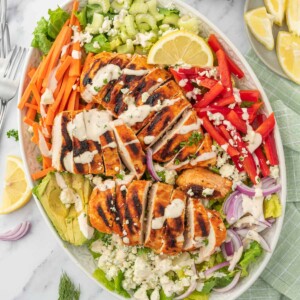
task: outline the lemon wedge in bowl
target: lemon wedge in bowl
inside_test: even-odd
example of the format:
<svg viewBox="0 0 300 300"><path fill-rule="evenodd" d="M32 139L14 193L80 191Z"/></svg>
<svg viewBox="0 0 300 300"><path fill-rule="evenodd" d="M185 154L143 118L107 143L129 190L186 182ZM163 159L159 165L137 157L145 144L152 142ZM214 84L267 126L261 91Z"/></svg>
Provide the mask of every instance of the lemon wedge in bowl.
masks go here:
<svg viewBox="0 0 300 300"><path fill-rule="evenodd" d="M287 0L264 0L267 10L274 18L274 23L280 26L282 26L284 17L285 16L286 4Z"/></svg>
<svg viewBox="0 0 300 300"><path fill-rule="evenodd" d="M195 66L205 67L209 67L213 66L213 56L212 51L204 39L197 35L188 31L182 30L178 30L165 35L156 42L152 47L148 55L148 63L151 64L174 65L183 65L185 64Z"/></svg>
<svg viewBox="0 0 300 300"><path fill-rule="evenodd" d="M288 0L288 3L286 13L287 24L290 32L291 32L299 36L300 36L300 1L298 0Z"/></svg>
<svg viewBox="0 0 300 300"><path fill-rule="evenodd" d="M294 35L288 32L281 31L278 35L277 40L277 46L276 48L278 59L283 70L290 78L292 80L298 84L300 84L300 37Z"/></svg>
<svg viewBox="0 0 300 300"><path fill-rule="evenodd" d="M20 208L26 204L30 200L31 196L31 190L27 182L23 167L23 163L21 159L15 156L8 156L6 160L5 185L2 198L2 202L0 205L0 214L7 214L12 212Z"/></svg>
<svg viewBox="0 0 300 300"><path fill-rule="evenodd" d="M267 11L265 7L259 7L259 8L249 11L245 14L245 18L246 22L255 38L261 43L269 50L273 50L274 48L274 39L272 30L273 22L273 16L267 13Z"/></svg>

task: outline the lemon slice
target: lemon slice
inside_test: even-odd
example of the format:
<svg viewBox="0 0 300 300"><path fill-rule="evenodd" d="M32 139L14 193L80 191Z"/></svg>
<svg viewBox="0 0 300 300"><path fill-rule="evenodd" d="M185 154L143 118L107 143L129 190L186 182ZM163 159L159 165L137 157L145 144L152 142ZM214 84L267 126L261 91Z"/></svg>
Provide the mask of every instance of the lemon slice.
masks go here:
<svg viewBox="0 0 300 300"><path fill-rule="evenodd" d="M274 23L280 26L282 26L283 21L285 13L286 7L286 0L264 0L266 7L268 11L274 18Z"/></svg>
<svg viewBox="0 0 300 300"><path fill-rule="evenodd" d="M26 180L25 174L23 168L23 163L21 159L17 157L13 156L8 156L6 160L5 186L3 193L2 202L0 205L0 214L7 214L12 212L20 208L26 204L30 200L31 196L31 190Z"/></svg>
<svg viewBox="0 0 300 300"><path fill-rule="evenodd" d="M213 66L213 55L211 50L205 40L197 35L185 30L178 30L165 35L156 42L151 49L148 56L148 63L151 64L176 65L177 64L181 65L186 64L194 66L205 67L209 67Z"/></svg>
<svg viewBox="0 0 300 300"><path fill-rule="evenodd" d="M294 33L300 36L300 1L298 0L288 0L288 2L286 14L287 24L290 32Z"/></svg>
<svg viewBox="0 0 300 300"><path fill-rule="evenodd" d="M274 39L272 29L273 21L273 17L269 14L267 12L265 7L261 7L256 9L249 11L245 14L245 20L251 31L257 40L261 43L269 50L273 50L274 48Z"/></svg>
<svg viewBox="0 0 300 300"><path fill-rule="evenodd" d="M294 35L288 32L279 32L277 39L277 55L282 68L285 72L292 80L298 84L300 84L300 37Z"/></svg>

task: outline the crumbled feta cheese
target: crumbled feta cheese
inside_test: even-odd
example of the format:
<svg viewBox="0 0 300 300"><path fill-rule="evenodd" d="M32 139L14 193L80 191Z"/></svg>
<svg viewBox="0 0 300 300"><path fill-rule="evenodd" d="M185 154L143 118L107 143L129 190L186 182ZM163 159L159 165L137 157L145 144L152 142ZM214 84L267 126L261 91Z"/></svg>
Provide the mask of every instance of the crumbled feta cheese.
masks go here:
<svg viewBox="0 0 300 300"><path fill-rule="evenodd" d="M223 165L220 169L220 175L223 177L227 177L227 178L232 176L234 172L235 168L235 166L233 165L231 165L227 163Z"/></svg>
<svg viewBox="0 0 300 300"><path fill-rule="evenodd" d="M271 166L270 169L270 176L275 179L278 179L279 177L279 168L276 164L276 166Z"/></svg>
<svg viewBox="0 0 300 300"><path fill-rule="evenodd" d="M121 88L121 92L124 94L127 94L129 92L129 88L124 88L122 90Z"/></svg>
<svg viewBox="0 0 300 300"><path fill-rule="evenodd" d="M151 44L150 40L154 37L155 37L155 34L152 32L146 32L144 33L137 33L136 36L135 40L133 42L134 45L140 45L144 48L149 46Z"/></svg>
<svg viewBox="0 0 300 300"><path fill-rule="evenodd" d="M187 194L192 197L194 196L194 193L191 188L187 191Z"/></svg>
<svg viewBox="0 0 300 300"><path fill-rule="evenodd" d="M41 99L41 104L47 105L52 104L54 103L54 99L52 91L48 88L46 88L44 93L42 94Z"/></svg>
<svg viewBox="0 0 300 300"><path fill-rule="evenodd" d="M204 190L203 188L202 195L205 197L212 195L213 195L214 191L214 189L206 188Z"/></svg>
<svg viewBox="0 0 300 300"><path fill-rule="evenodd" d="M150 95L148 92L144 92L142 95L142 102L145 103L146 103L146 102Z"/></svg>
<svg viewBox="0 0 300 300"><path fill-rule="evenodd" d="M209 120L213 121L213 124L217 126L222 124L222 123L224 119L224 118L223 114L219 113L214 113L214 114L210 112L207 112L207 113Z"/></svg>
<svg viewBox="0 0 300 300"><path fill-rule="evenodd" d="M100 49L100 47L99 42L95 41L93 43L93 47L96 49Z"/></svg>
<svg viewBox="0 0 300 300"><path fill-rule="evenodd" d="M181 79L178 83L180 87L185 87L188 81L188 79Z"/></svg>

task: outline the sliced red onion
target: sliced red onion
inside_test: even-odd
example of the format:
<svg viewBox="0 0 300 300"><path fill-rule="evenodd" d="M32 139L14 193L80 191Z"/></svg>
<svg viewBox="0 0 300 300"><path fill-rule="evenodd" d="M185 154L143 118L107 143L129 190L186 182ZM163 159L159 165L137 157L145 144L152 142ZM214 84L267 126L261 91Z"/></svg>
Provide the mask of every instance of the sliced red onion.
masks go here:
<svg viewBox="0 0 300 300"><path fill-rule="evenodd" d="M13 241L21 239L24 235L26 235L30 228L30 222L26 221L18 225L13 229L6 232L2 234L0 234L0 240L5 241Z"/></svg>
<svg viewBox="0 0 300 300"><path fill-rule="evenodd" d="M177 297L174 298L174 300L181 300L186 298L192 293L193 293L197 286L197 282L194 278L194 280L192 280L190 287L181 295ZM194 263L191 268L194 273L195 276L197 273L196 267Z"/></svg>
<svg viewBox="0 0 300 300"><path fill-rule="evenodd" d="M230 229L228 229L227 232L228 235L231 239L233 243L234 251L234 252L238 250L242 245L242 242L239 236L234 230Z"/></svg>
<svg viewBox="0 0 300 300"><path fill-rule="evenodd" d="M274 178L270 177L266 177L261 180L262 186L263 189L268 188L272 186L276 185L276 180Z"/></svg>
<svg viewBox="0 0 300 300"><path fill-rule="evenodd" d="M237 190L244 194L249 196L251 197L255 196L256 193L255 188L249 187L242 183L239 183L237 186ZM267 196L276 193L281 190L281 184L277 184L275 185L267 188L263 188L262 191L263 196Z"/></svg>
<svg viewBox="0 0 300 300"><path fill-rule="evenodd" d="M229 224L233 224L240 219L243 215L242 198L242 194L238 193L233 196L228 204L227 209L226 215L226 219Z"/></svg>
<svg viewBox="0 0 300 300"><path fill-rule="evenodd" d="M234 277L231 283L225 287L221 288L213 288L213 291L220 293L224 293L229 291L235 287L239 280L241 275L241 271L239 271Z"/></svg>
<svg viewBox="0 0 300 300"><path fill-rule="evenodd" d="M226 266L229 266L229 262L228 261L224 261L226 262L223 262L219 264L214 266L215 267L210 268L205 271L204 272L205 277L207 277L216 271Z"/></svg>
<svg viewBox="0 0 300 300"><path fill-rule="evenodd" d="M253 230L243 229L239 230L236 231L236 232L245 239L253 240L258 242L265 251L270 252L271 252L271 249L266 241L260 234Z"/></svg>
<svg viewBox="0 0 300 300"><path fill-rule="evenodd" d="M162 181L161 179L156 172L153 164L153 159L152 157L153 153L151 148L150 147L147 151L147 167L150 174L153 179L157 181Z"/></svg>
<svg viewBox="0 0 300 300"><path fill-rule="evenodd" d="M267 222L272 225L273 224L275 223L276 219L274 218L270 218L266 219Z"/></svg>
<svg viewBox="0 0 300 300"><path fill-rule="evenodd" d="M258 227L262 227L263 230L269 227L271 227L272 224L270 223L266 220L260 220L262 221L255 219L252 215L248 215L238 220L233 226L235 228L241 228L239 229L245 228L249 229L251 226L255 225Z"/></svg>
<svg viewBox="0 0 300 300"><path fill-rule="evenodd" d="M236 191L231 194L229 196L226 200L223 205L223 210L225 214L227 214L228 208L230 205L233 200L234 202L235 197L239 195L241 193L238 191Z"/></svg>
<svg viewBox="0 0 300 300"><path fill-rule="evenodd" d="M227 261L228 257L232 256L234 253L234 246L232 240L231 240L227 242L226 241L221 245L221 249L224 257L225 257Z"/></svg>

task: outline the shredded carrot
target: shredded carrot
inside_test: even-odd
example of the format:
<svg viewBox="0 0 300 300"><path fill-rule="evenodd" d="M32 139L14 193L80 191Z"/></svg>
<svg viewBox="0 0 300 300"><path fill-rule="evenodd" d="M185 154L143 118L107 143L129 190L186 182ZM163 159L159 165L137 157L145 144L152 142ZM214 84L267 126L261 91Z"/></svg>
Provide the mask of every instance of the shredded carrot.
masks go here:
<svg viewBox="0 0 300 300"><path fill-rule="evenodd" d="M26 115L27 118L33 121L34 121L37 111L37 110L30 108L28 108Z"/></svg>
<svg viewBox="0 0 300 300"><path fill-rule="evenodd" d="M78 110L79 109L79 105L80 95L79 93L76 93L76 97L75 101L74 110Z"/></svg>
<svg viewBox="0 0 300 300"><path fill-rule="evenodd" d="M39 140L39 124L35 122L32 127L33 127L33 135L32 139L31 139L33 143L38 144Z"/></svg>
<svg viewBox="0 0 300 300"><path fill-rule="evenodd" d="M29 126L33 126L34 123L35 122L27 117L24 117L23 122L29 125Z"/></svg>
<svg viewBox="0 0 300 300"><path fill-rule="evenodd" d="M39 107L37 105L30 103L26 103L25 106L26 107L30 108L37 111L39 110Z"/></svg>
<svg viewBox="0 0 300 300"><path fill-rule="evenodd" d="M51 168L52 162L51 158L43 156L43 169L48 169L50 166Z"/></svg>
<svg viewBox="0 0 300 300"><path fill-rule="evenodd" d="M71 56L67 56L63 63L61 64L56 73L55 77L57 81L60 81L63 77L66 71L69 67L72 62L72 58Z"/></svg>
<svg viewBox="0 0 300 300"><path fill-rule="evenodd" d="M75 20L76 22L77 18L74 13L77 12L77 11L79 7L79 1L75 0L73 3L72 13L70 21L70 26L75 25Z"/></svg>
<svg viewBox="0 0 300 300"><path fill-rule="evenodd" d="M41 99L40 93L39 92L35 84L34 83L30 83L32 92L35 100L36 100L38 104L40 103Z"/></svg>
<svg viewBox="0 0 300 300"><path fill-rule="evenodd" d="M77 91L75 90L74 89L71 93L70 98L69 96L69 100L67 104L67 110L74 111L75 109L76 99L77 95Z"/></svg>
<svg viewBox="0 0 300 300"><path fill-rule="evenodd" d="M95 103L91 102L89 103L85 106L86 111L87 110L91 110L89 109L93 108L94 104Z"/></svg>
<svg viewBox="0 0 300 300"><path fill-rule="evenodd" d="M73 89L73 85L76 83L77 77L68 77L67 83L65 89L63 97L59 107L59 112L62 112L65 108L67 106L68 100Z"/></svg>
<svg viewBox="0 0 300 300"><path fill-rule="evenodd" d="M69 72L69 76L75 76L79 77L81 73L81 47L79 42L77 42L73 44L72 49L72 63L70 66Z"/></svg>
<svg viewBox="0 0 300 300"><path fill-rule="evenodd" d="M64 76L61 86L61 88L58 93L56 98L55 99L54 103L51 105L51 109L52 107L54 112L55 112L59 106L62 100L64 93L68 80L68 76L67 72ZM48 124L46 125L52 125L50 124L46 123Z"/></svg>
<svg viewBox="0 0 300 300"><path fill-rule="evenodd" d="M47 115L45 120L45 124L49 126L53 125L53 121L55 117L55 109L52 107L50 107L47 112Z"/></svg>
<svg viewBox="0 0 300 300"><path fill-rule="evenodd" d="M35 68L31 68L28 73L28 75L30 78L31 79L32 79L37 69Z"/></svg>
<svg viewBox="0 0 300 300"><path fill-rule="evenodd" d="M85 108L85 106L83 104L79 103L78 111L79 110L84 110Z"/></svg>
<svg viewBox="0 0 300 300"><path fill-rule="evenodd" d="M56 170L52 167L48 167L50 168L44 169L42 170L32 174L32 176L31 174L33 180L37 180L45 176L50 172Z"/></svg>
<svg viewBox="0 0 300 300"><path fill-rule="evenodd" d="M57 82L57 86L53 94L54 98L55 99L56 99L62 87L63 79L63 77L61 80Z"/></svg>

